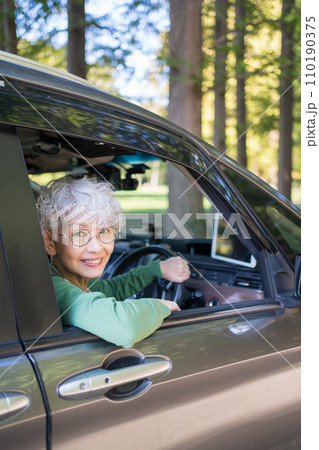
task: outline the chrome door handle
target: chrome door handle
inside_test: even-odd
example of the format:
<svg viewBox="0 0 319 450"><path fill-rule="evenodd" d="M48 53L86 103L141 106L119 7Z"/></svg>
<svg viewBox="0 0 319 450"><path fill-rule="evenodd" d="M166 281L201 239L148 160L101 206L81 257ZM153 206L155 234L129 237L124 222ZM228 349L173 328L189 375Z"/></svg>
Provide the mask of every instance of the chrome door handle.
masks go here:
<svg viewBox="0 0 319 450"><path fill-rule="evenodd" d="M89 370L70 377L60 383L57 389L58 394L61 398L69 400L80 400L92 398L103 395L111 389L117 386L145 379L152 380L161 376L167 373L171 370L172 366L171 360L166 357L147 357L144 363L119 369L111 370L106 370L102 368Z"/></svg>
<svg viewBox="0 0 319 450"><path fill-rule="evenodd" d="M5 391L0 393L0 420L4 420L15 415L30 406L30 400L28 395L24 393L20 392L12 391Z"/></svg>

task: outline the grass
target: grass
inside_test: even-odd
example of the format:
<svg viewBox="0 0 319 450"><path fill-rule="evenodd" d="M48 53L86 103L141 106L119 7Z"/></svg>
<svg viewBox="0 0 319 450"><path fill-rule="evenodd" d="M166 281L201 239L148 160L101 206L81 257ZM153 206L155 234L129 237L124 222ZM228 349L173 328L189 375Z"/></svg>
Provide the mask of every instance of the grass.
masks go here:
<svg viewBox="0 0 319 450"><path fill-rule="evenodd" d="M115 193L115 195L118 199L122 207L124 212L166 212L168 207L168 186L159 186L156 190L152 190L144 188L136 191L120 191Z"/></svg>
<svg viewBox="0 0 319 450"><path fill-rule="evenodd" d="M119 191L114 194L118 199L122 207L124 212L150 212L148 213L156 212L165 213L167 210L169 205L168 198L168 186L159 186L156 190L152 190L144 188L139 189L136 191ZM203 201L203 206L205 211L208 212L211 210L211 204L204 196Z"/></svg>

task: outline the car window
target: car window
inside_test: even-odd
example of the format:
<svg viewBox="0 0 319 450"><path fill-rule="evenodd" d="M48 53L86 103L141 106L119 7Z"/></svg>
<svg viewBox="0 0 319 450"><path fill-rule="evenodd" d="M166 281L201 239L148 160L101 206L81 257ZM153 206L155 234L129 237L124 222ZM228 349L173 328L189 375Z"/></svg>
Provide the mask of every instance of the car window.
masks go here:
<svg viewBox="0 0 319 450"><path fill-rule="evenodd" d="M263 285L257 261L251 252L251 247L245 246L247 229L243 230L244 239L240 240L233 222L240 221L244 225L239 216L233 215L227 222L222 212L215 205L204 186L200 186L192 174L184 167L176 163L169 162L155 156L136 151L134 155L130 154L114 156L103 168L100 164L97 168L116 189L115 194L122 206L125 218L113 253L106 268L105 278L112 276L123 255L127 255L138 249L152 245L162 246L187 260L191 269L191 278L184 284L179 302L182 310L206 307L228 306L234 302L260 300L264 298ZM67 172L30 174L35 200L38 194L40 186L57 177L62 177ZM150 254L125 267L125 271L139 264L146 264L160 255ZM153 286L149 286L134 297L157 297L158 293ZM99 175L90 166L73 172L74 177L82 174ZM165 298L170 299L173 293L165 293Z"/></svg>
<svg viewBox="0 0 319 450"><path fill-rule="evenodd" d="M121 237L132 237L144 234L150 239L165 239L172 240L176 239L185 240L206 239L211 240L212 236L213 213L218 211L204 194L196 186L192 186L193 180L186 177L175 164L163 161L159 158L154 157L147 164L142 174L137 173L135 177L136 185L136 190L126 190L127 185L118 190L115 194L120 202L125 214L126 224L121 233ZM125 159L129 162L132 158L128 157ZM118 157L113 162L116 164ZM142 152L139 157L143 158Z"/></svg>
<svg viewBox="0 0 319 450"><path fill-rule="evenodd" d="M220 167L238 190L248 204L285 252L290 261L294 266L296 254L300 253L301 231L300 219L297 215L290 211L282 205L273 197L262 190L254 184L222 164L219 164Z"/></svg>
<svg viewBox="0 0 319 450"><path fill-rule="evenodd" d="M136 190L132 191L119 190L116 194L123 208L125 215L125 225L121 231L120 238L125 239L144 234L147 243L165 239L167 245L174 245L174 241L178 240L182 241L195 253L205 254L213 259L250 267L256 267L256 261L237 235L239 233L233 228L234 222L241 222L242 229L244 225L238 216L232 215L227 222L223 215L189 174L176 164L163 161L155 157L148 165L148 169L141 175L135 176L138 183ZM243 231L245 239L248 233L246 227ZM178 182L172 183L172 179Z"/></svg>

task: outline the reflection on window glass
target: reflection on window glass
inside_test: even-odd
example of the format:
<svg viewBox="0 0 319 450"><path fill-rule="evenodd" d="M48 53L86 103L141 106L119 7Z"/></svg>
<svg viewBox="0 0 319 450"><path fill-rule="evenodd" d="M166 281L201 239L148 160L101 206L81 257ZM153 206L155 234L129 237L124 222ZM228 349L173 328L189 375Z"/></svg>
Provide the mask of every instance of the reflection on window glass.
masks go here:
<svg viewBox="0 0 319 450"><path fill-rule="evenodd" d="M300 252L300 227L299 227L287 217L281 213L273 206L267 206L266 211L272 222L288 244L296 253Z"/></svg>
<svg viewBox="0 0 319 450"><path fill-rule="evenodd" d="M265 192L248 180L242 177L230 169L220 164L220 167L238 190L248 204L263 223L284 251L291 262L294 266L295 255L300 252L301 229L300 220L298 216L286 208L270 195Z"/></svg>

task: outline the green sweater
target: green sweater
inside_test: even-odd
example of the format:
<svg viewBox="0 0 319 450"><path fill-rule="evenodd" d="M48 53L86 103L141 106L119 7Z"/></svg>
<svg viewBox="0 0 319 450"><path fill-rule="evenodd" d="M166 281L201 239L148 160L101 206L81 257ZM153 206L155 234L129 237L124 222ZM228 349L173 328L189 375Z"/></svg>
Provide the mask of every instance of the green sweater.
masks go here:
<svg viewBox="0 0 319 450"><path fill-rule="evenodd" d="M162 278L159 261L157 260L147 265L132 269L126 274L115 277L110 280L94 279L88 281L88 288L91 292L85 292L62 277L53 276L53 283L59 307L63 325L79 327L119 346L131 347L137 342L147 337L161 325L164 318L170 315L170 309L162 303L156 299L150 299L122 300L137 293L158 277ZM52 265L53 269L58 272L56 268Z"/></svg>

